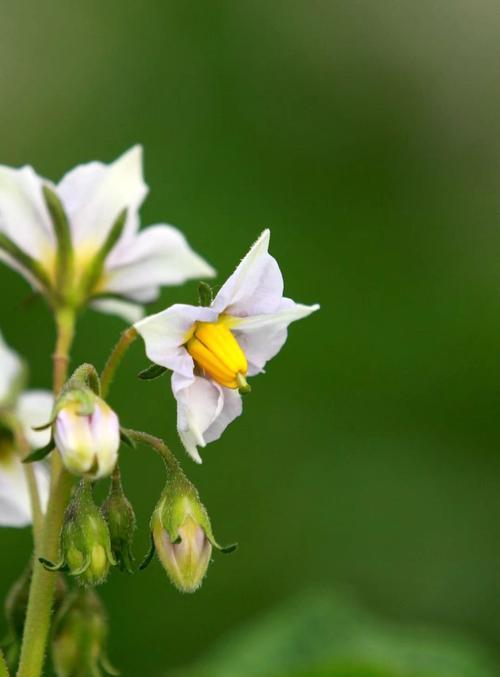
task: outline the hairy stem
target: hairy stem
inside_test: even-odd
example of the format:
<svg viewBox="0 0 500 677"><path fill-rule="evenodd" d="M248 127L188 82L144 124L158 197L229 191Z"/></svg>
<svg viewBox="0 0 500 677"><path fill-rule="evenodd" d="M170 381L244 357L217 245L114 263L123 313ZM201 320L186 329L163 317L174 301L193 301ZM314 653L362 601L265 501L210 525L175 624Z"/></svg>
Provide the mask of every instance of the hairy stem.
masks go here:
<svg viewBox="0 0 500 677"><path fill-rule="evenodd" d="M18 673L18 677L39 677L42 673L48 637L56 576L35 562L28 604ZM65 510L69 498L72 482L71 477L64 468L58 453L52 453L50 496L41 537L40 552L48 559L55 561L58 555L59 537ZM57 338L53 361L54 394L58 394L66 379L69 360L69 352L73 341L75 317L73 311L66 309L56 312Z"/></svg>
<svg viewBox="0 0 500 677"><path fill-rule="evenodd" d="M116 372L123 359L126 352L131 344L135 341L138 336L138 333L135 328L131 326L121 334L121 336L117 343L114 347L106 363L101 375L101 389L103 399L108 395L110 387Z"/></svg>
<svg viewBox="0 0 500 677"><path fill-rule="evenodd" d="M41 508L39 493L34 468L32 464L27 464L23 466L29 494L32 517L32 526L35 552L37 555L41 546L41 537L43 525L43 514Z"/></svg>
<svg viewBox="0 0 500 677"><path fill-rule="evenodd" d="M183 473L179 462L173 453L162 439L146 433L130 429L124 429L124 432L133 440L151 447L161 455L169 471L173 473Z"/></svg>

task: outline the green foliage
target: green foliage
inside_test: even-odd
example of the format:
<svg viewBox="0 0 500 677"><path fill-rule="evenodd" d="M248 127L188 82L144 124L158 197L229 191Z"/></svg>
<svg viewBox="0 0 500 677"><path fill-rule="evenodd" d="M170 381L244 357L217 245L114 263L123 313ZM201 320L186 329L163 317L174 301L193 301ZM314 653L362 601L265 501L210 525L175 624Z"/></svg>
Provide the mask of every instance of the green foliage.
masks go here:
<svg viewBox="0 0 500 677"><path fill-rule="evenodd" d="M381 618L341 595L326 591L319 591L300 595L259 619L229 634L210 652L189 669L176 671L176 677L252 677L259 674L268 677L493 677L498 674L498 666L486 650L469 638L436 628L398 625Z"/></svg>

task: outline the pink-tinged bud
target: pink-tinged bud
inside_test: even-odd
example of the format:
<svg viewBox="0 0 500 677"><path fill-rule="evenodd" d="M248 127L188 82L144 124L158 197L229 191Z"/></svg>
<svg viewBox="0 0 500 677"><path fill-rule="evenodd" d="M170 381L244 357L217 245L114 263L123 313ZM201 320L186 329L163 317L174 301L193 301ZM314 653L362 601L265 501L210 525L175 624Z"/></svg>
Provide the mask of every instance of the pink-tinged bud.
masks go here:
<svg viewBox="0 0 500 677"><path fill-rule="evenodd" d="M120 442L120 430L118 417L105 401L97 396L93 396L92 409L91 413L82 413L82 406L80 401L71 399L63 405L57 414L54 425L54 440L66 467L73 474L89 478L94 480L111 474L116 464Z"/></svg>
<svg viewBox="0 0 500 677"><path fill-rule="evenodd" d="M162 522L160 512L156 511L152 521L152 532L157 554L172 582L178 589L184 592L194 592L201 584L207 570L212 551L212 545L204 529L196 520L190 510L189 500L185 498L185 516L177 531L177 537L174 543Z"/></svg>

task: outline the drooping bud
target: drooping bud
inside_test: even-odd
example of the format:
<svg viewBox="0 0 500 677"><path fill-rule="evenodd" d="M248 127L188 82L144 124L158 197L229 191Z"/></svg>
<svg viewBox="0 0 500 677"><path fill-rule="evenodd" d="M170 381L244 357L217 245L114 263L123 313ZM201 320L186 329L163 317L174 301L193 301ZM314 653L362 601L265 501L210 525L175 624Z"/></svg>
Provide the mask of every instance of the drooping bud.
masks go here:
<svg viewBox="0 0 500 677"><path fill-rule="evenodd" d="M101 507L101 511L107 523L110 535L111 548L120 570L133 574L135 570L135 562L132 550L132 545L136 524L135 514L131 503L124 494L118 466L113 474L108 495Z"/></svg>
<svg viewBox="0 0 500 677"><path fill-rule="evenodd" d="M193 592L201 585L209 564L213 546L224 552L231 552L236 546L221 547L214 538L208 514L200 499L196 489L180 472L169 478L151 519L152 548L141 568L147 565L155 549L162 564L174 585L182 592Z"/></svg>
<svg viewBox="0 0 500 677"><path fill-rule="evenodd" d="M56 565L43 558L39 559L47 569L54 571L59 570L68 571L70 575L77 577L80 583L84 585L97 585L105 581L111 565L117 565L112 552L109 532L106 522L93 500L91 483L86 480L82 480L76 490L66 510L64 522L61 533L60 546L60 560Z"/></svg>
<svg viewBox="0 0 500 677"><path fill-rule="evenodd" d="M118 417L108 404L88 388L84 389L80 388L73 393L69 391L64 394L64 400L57 413L54 424L54 440L67 469L74 474L94 479L100 478L111 474L116 464L120 442L120 430ZM82 394L86 399L85 406L82 408Z"/></svg>
<svg viewBox="0 0 500 677"><path fill-rule="evenodd" d="M52 639L52 659L57 677L102 677L102 675L115 675L119 674L109 663L106 650L108 631L107 617L102 604L96 593L90 589L73 590L55 617Z"/></svg>

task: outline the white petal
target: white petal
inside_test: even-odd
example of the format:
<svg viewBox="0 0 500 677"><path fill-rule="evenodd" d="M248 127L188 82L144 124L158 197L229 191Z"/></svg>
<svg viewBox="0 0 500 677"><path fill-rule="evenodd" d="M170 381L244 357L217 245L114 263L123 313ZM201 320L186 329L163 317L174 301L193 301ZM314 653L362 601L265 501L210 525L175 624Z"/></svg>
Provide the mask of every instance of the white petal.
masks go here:
<svg viewBox="0 0 500 677"><path fill-rule="evenodd" d="M6 235L25 252L35 259L43 261L49 257L54 247L54 239L51 221L43 198L42 189L43 183L50 183L37 175L31 167L27 166L17 169L0 166L0 232Z"/></svg>
<svg viewBox="0 0 500 677"><path fill-rule="evenodd" d="M52 392L45 390L30 390L21 394L16 405L16 413L19 420L23 426L25 438L33 449L41 448L49 443L51 434L50 429L39 431L33 430L33 427L39 426L48 422L51 417L54 399Z"/></svg>
<svg viewBox="0 0 500 677"><path fill-rule="evenodd" d="M219 291L212 305L218 311L241 317L252 315L271 313L278 310L283 294L283 278L277 262L268 252L270 230L265 230Z"/></svg>
<svg viewBox="0 0 500 677"><path fill-rule="evenodd" d="M0 463L0 525L5 526L22 527L31 523L31 514L29 494L23 467L19 459L13 455L6 460Z"/></svg>
<svg viewBox="0 0 500 677"><path fill-rule="evenodd" d="M24 527L32 522L31 509L28 487L23 466L19 459L14 454L7 459L0 463L0 526ZM41 503L44 510L47 504L49 480L48 471L43 463L35 463L34 467Z"/></svg>
<svg viewBox="0 0 500 677"><path fill-rule="evenodd" d="M135 290L145 287L181 284L189 279L211 277L215 274L214 269L192 250L182 233L174 227L165 225L156 225L143 230L132 240L117 246L108 259L105 290L126 295Z"/></svg>
<svg viewBox="0 0 500 677"><path fill-rule="evenodd" d="M20 387L24 370L22 361L15 351L10 348L5 342L0 333L0 404L4 404L10 400L15 394L16 388Z"/></svg>
<svg viewBox="0 0 500 677"><path fill-rule="evenodd" d="M120 428L118 416L103 400L97 400L90 424L91 432L94 442L95 455L98 465L97 473L92 477L96 479L110 475L114 468L118 457L118 451L120 444Z"/></svg>
<svg viewBox="0 0 500 677"><path fill-rule="evenodd" d="M247 358L249 366L248 373L251 376L261 372L266 362L277 354L287 339L287 327L292 322L306 317L320 308L317 304L309 306L295 303L289 299L283 298L281 304L281 309L275 313L244 318L234 318L234 322L231 322L231 329L234 333Z"/></svg>
<svg viewBox="0 0 500 677"><path fill-rule="evenodd" d="M149 316L138 322L134 325L137 330L144 340L148 358L152 361L190 378L193 372L193 360L183 346L187 339L188 333L196 321L215 322L218 316L216 312L210 308L180 304L175 304L162 312Z"/></svg>
<svg viewBox="0 0 500 677"><path fill-rule="evenodd" d="M133 232L138 226L137 212L147 193L147 187L143 179L142 166L142 148L136 145L108 166L98 161L79 166L64 176L56 189L66 209L72 229L75 246L93 249L98 248L103 242L120 212L127 207L129 211L124 236Z"/></svg>
<svg viewBox="0 0 500 677"><path fill-rule="evenodd" d="M177 401L177 428L182 441L187 451L196 462L201 463L201 459L197 450L197 446L205 447L206 443L204 436L205 432L212 426L222 411L224 399L221 387L206 378L195 376L189 380L174 372L172 379L172 389Z"/></svg>
<svg viewBox="0 0 500 677"><path fill-rule="evenodd" d="M234 419L241 415L242 411L242 397L237 389L221 388L223 397L223 405L217 417L204 433L204 440L207 443L218 440L226 428Z"/></svg>
<svg viewBox="0 0 500 677"><path fill-rule="evenodd" d="M131 324L135 323L143 317L144 313L142 306L137 304L117 299L111 299L103 298L91 302L90 306L96 311L119 316L127 322Z"/></svg>
<svg viewBox="0 0 500 677"><path fill-rule="evenodd" d="M58 413L54 428L54 438L57 448L60 453L66 467L70 472L81 475L89 471L94 464L95 458L94 440L92 436L89 421L90 417L80 415L76 412L74 407L65 407Z"/></svg>

